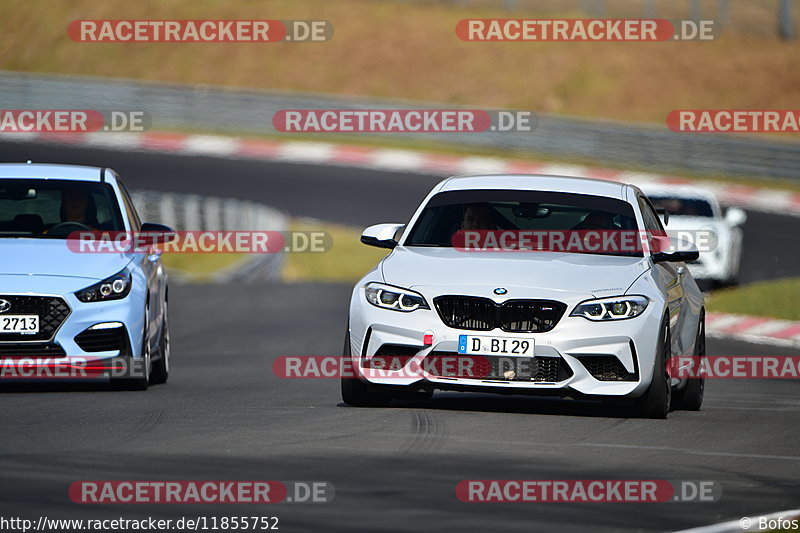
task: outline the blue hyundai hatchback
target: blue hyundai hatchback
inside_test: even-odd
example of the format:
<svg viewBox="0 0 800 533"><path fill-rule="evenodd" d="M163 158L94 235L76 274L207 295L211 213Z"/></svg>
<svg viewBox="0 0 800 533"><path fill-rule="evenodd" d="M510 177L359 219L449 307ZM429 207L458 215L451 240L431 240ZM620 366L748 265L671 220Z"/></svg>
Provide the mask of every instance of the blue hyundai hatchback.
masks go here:
<svg viewBox="0 0 800 533"><path fill-rule="evenodd" d="M116 376L129 387L143 389L150 384L166 382L169 374L170 342L169 338L167 277L159 251L153 248L122 250L100 253L78 253L67 241L77 232L172 232L160 224L142 224L130 196L118 175L112 169L81 166L30 164L0 164L0 340L0 377L43 379L49 376L45 369L74 368L76 361L101 366L115 360L139 372L103 373L104 380ZM62 373L53 377L72 376Z"/></svg>

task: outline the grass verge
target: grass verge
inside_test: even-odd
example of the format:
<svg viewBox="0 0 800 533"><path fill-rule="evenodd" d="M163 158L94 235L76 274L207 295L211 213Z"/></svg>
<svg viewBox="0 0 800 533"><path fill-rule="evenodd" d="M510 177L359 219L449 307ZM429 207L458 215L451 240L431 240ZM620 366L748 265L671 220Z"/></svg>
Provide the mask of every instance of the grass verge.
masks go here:
<svg viewBox="0 0 800 533"><path fill-rule="evenodd" d="M386 255L386 251L364 245L360 241L361 228L319 222L306 219L295 219L291 222L290 229L296 231L324 231L330 234L333 244L329 251L322 253L286 253L282 277L285 282L355 282ZM247 259L248 254L236 253L164 253L162 260L169 273L183 280L195 282L205 282L213 280L216 275L230 268L235 268L236 264Z"/></svg>
<svg viewBox="0 0 800 533"><path fill-rule="evenodd" d="M382 258L389 252L385 250L364 245L360 241L361 230L357 228L300 219L295 219L290 226L292 231L326 231L331 235L333 243L332 250L322 253L291 253L286 255L283 273L283 281L294 282L354 282L359 279Z"/></svg>
<svg viewBox="0 0 800 533"><path fill-rule="evenodd" d="M168 273L173 274L177 277L190 281L201 282L212 280L215 275L233 266L246 258L246 254L236 253L193 253L189 254L173 253L165 253L162 257L162 261Z"/></svg>
<svg viewBox="0 0 800 533"><path fill-rule="evenodd" d="M769 317L790 320L800 321L800 277L795 277L771 281L759 282L740 287L727 288L715 292L707 299L707 311L712 312L720 312Z"/></svg>

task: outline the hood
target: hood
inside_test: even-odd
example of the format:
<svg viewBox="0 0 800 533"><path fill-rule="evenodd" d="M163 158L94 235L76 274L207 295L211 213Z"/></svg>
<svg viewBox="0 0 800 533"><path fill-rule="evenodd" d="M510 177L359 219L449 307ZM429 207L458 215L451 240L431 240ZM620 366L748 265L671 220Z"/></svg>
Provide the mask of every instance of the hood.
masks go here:
<svg viewBox="0 0 800 533"><path fill-rule="evenodd" d="M382 262L382 271L386 283L409 288L430 286L447 287L471 286L476 288L515 287L553 292L572 293L597 297L623 294L639 276L649 269L649 262L644 258L601 255L547 252L469 252L448 248L399 247Z"/></svg>
<svg viewBox="0 0 800 533"><path fill-rule="evenodd" d="M78 253L69 249L65 240L57 239L46 239L2 238L0 242L0 275L31 275L81 278L93 280L101 280L122 270L133 259L129 253Z"/></svg>

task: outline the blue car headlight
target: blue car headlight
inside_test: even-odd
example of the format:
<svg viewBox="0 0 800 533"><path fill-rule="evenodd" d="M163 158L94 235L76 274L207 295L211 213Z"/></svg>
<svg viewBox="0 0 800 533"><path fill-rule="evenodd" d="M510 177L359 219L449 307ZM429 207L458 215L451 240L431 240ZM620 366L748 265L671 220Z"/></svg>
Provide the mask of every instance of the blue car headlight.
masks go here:
<svg viewBox="0 0 800 533"><path fill-rule="evenodd" d="M92 302L116 300L124 298L129 294L132 282L132 275L127 268L120 272L91 286L77 292L76 295L79 300L87 303Z"/></svg>
<svg viewBox="0 0 800 533"><path fill-rule="evenodd" d="M413 291L379 283L368 283L365 288L365 295L368 302L377 307L403 312L410 312L419 309L430 309L423 296Z"/></svg>
<svg viewBox="0 0 800 533"><path fill-rule="evenodd" d="M619 320L631 318L641 315L645 310L649 303L649 298L639 295L634 295L630 296L620 296L607 298L587 300L577 305L569 316L579 316L594 321L600 321Z"/></svg>

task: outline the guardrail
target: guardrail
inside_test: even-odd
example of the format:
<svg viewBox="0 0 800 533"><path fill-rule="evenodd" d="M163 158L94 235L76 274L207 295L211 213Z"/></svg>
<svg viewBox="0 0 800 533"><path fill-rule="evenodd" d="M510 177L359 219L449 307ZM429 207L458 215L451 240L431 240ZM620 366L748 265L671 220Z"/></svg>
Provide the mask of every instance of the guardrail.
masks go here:
<svg viewBox="0 0 800 533"><path fill-rule="evenodd" d="M521 150L566 160L586 160L652 171L786 178L800 178L800 143L796 142L707 134L674 133L662 127L601 120L589 120L540 114L537 129L531 133L517 132L378 134L383 137L426 139L470 146ZM97 78L60 77L6 72L0 72L0 109L58 109L143 110L151 116L154 129L183 129L238 133L277 134L272 124L272 114L283 109L356 109L453 108L457 106L412 103L395 100L349 99L313 94L236 90L217 87L189 86Z"/></svg>
<svg viewBox="0 0 800 533"><path fill-rule="evenodd" d="M258 203L226 198L143 190L135 190L130 193L140 217L143 221L165 224L178 231L239 231L243 230L266 231L286 231L288 227L288 216L277 209ZM283 252L266 254L250 254L241 261L213 275L214 281L226 281L230 280L247 281L280 280L284 259Z"/></svg>

